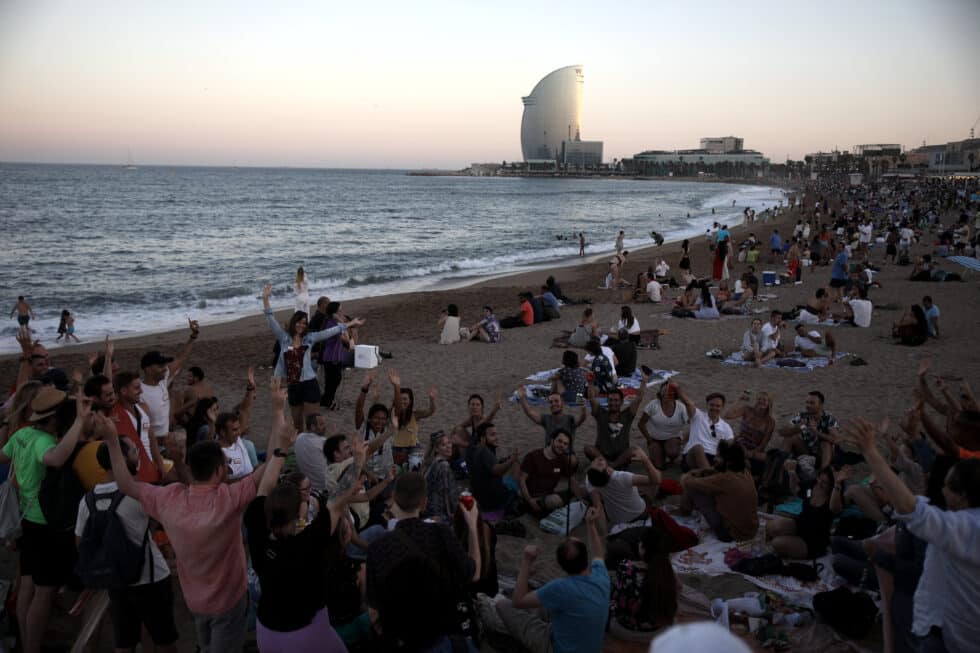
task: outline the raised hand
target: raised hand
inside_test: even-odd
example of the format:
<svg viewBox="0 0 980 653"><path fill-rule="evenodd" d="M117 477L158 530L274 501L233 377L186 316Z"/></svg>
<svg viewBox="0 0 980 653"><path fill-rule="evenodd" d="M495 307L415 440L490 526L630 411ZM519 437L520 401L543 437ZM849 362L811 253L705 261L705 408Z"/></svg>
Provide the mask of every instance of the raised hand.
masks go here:
<svg viewBox="0 0 980 653"><path fill-rule="evenodd" d="M249 366L247 369L247 385L250 389L255 387L255 370L253 366Z"/></svg>
<svg viewBox="0 0 980 653"><path fill-rule="evenodd" d="M387 373L389 381L393 386L401 386L400 376L396 369L390 368Z"/></svg>
<svg viewBox="0 0 980 653"><path fill-rule="evenodd" d="M366 372L364 378L362 382L362 387L370 387L374 382L376 378L377 372L377 368L372 368Z"/></svg>
<svg viewBox="0 0 980 653"><path fill-rule="evenodd" d="M869 421L863 418L855 418L849 422L844 430L845 438L858 446L864 454L876 449L876 430L873 424Z"/></svg>
<svg viewBox="0 0 980 653"><path fill-rule="evenodd" d="M84 396L84 393L78 393L76 400L76 420L84 420L88 419L91 413L93 398Z"/></svg>
<svg viewBox="0 0 980 653"><path fill-rule="evenodd" d="M118 432L115 423L111 418L100 413L92 413L93 431L97 439L104 440L118 438Z"/></svg>
<svg viewBox="0 0 980 653"><path fill-rule="evenodd" d="M537 558L540 552L538 545L526 545L523 551L523 558L529 562L534 562Z"/></svg>
<svg viewBox="0 0 980 653"><path fill-rule="evenodd" d="M348 438L351 444L352 456L359 465L359 467L362 466L366 458L366 446L363 438L360 433L355 431L350 434Z"/></svg>
<svg viewBox="0 0 980 653"><path fill-rule="evenodd" d="M591 526L594 525L598 515L597 509L594 507L589 507L585 515L585 520L587 524Z"/></svg>
<svg viewBox="0 0 980 653"><path fill-rule="evenodd" d="M430 387L428 394L429 398L434 401L434 400L438 399L439 393L437 386L435 385Z"/></svg>
<svg viewBox="0 0 980 653"><path fill-rule="evenodd" d="M279 440L280 448L287 449L294 445L298 434L296 429L292 422L284 421L280 424L279 431Z"/></svg>
<svg viewBox="0 0 980 653"><path fill-rule="evenodd" d="M266 284L262 290L262 296L263 300L268 300L271 295L272 291L272 284Z"/></svg>
<svg viewBox="0 0 980 653"><path fill-rule="evenodd" d="M22 329L18 331L15 337L17 342L20 344L23 355L29 356L32 353L33 345L32 337L30 332Z"/></svg>
<svg viewBox="0 0 980 653"><path fill-rule="evenodd" d="M287 389L281 382L280 378L273 376L270 381L270 395L273 411L275 414L282 414L285 407L287 395Z"/></svg>
<svg viewBox="0 0 980 653"><path fill-rule="evenodd" d="M193 320L188 317L188 324L193 338L199 336L199 324L197 320Z"/></svg>

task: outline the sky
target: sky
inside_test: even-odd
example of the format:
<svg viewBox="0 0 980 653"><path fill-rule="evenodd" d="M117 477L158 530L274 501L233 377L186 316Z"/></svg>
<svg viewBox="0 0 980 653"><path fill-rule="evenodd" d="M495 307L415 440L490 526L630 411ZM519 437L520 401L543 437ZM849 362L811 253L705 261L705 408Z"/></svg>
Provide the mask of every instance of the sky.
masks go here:
<svg viewBox="0 0 980 653"><path fill-rule="evenodd" d="M680 3L672 0L585 2L477 1L427 2L312 2L73 0L0 0L0 161L121 164L130 158L138 164L461 169L471 163L520 159L521 99L550 71L573 63L585 66L583 140L604 140L604 159L628 157L645 149L697 148L702 136L737 135L775 161L862 143L899 143L908 148L966 138L980 114L980 0L806 0Z"/></svg>

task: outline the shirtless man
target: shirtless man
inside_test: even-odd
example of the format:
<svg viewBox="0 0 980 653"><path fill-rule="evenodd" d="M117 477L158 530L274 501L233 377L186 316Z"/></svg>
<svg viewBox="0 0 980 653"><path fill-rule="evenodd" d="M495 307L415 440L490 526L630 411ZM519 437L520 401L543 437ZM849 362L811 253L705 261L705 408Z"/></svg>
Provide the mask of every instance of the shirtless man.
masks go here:
<svg viewBox="0 0 980 653"><path fill-rule="evenodd" d="M21 331L29 330L29 323L30 319L36 319L36 316L30 304L26 301L24 296L18 296L18 300L15 306L10 313L10 319L16 314L19 327Z"/></svg>
<svg viewBox="0 0 980 653"><path fill-rule="evenodd" d="M188 369L186 380L186 387L175 411L175 421L179 424L184 425L201 399L217 396L210 382L205 379L204 371L200 367L194 366Z"/></svg>

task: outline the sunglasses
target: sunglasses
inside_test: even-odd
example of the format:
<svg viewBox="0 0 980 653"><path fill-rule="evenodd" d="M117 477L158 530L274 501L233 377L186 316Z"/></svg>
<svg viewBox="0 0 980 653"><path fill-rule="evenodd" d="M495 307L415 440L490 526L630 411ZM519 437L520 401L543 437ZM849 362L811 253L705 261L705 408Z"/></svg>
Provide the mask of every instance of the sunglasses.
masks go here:
<svg viewBox="0 0 980 653"><path fill-rule="evenodd" d="M710 425L710 430L712 438L717 439L716 426L713 424Z"/></svg>

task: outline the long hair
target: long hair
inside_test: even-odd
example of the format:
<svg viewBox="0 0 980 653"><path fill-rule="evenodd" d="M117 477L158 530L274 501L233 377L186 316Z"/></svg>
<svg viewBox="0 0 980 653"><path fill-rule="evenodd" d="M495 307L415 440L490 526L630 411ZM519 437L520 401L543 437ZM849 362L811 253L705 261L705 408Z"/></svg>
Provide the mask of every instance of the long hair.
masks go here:
<svg viewBox="0 0 980 653"><path fill-rule="evenodd" d="M621 320L625 323L627 328L631 328L636 321L632 311L629 306L622 306L621 311Z"/></svg>
<svg viewBox="0 0 980 653"><path fill-rule="evenodd" d="M671 542L665 531L658 528L650 527L645 530L642 541L644 549L643 557L647 567L641 590L642 600L640 613L648 617L654 626L668 625L673 623L678 609L677 587L675 574L669 558Z"/></svg>
<svg viewBox="0 0 980 653"><path fill-rule="evenodd" d="M406 427L411 420L414 412L414 393L412 389L404 387L400 389L400 394L394 407L393 405L393 411L398 417L400 427ZM403 410L401 407L401 394L407 395L409 399L409 406Z"/></svg>
<svg viewBox="0 0 980 653"><path fill-rule="evenodd" d="M301 265L297 270L296 275L295 281L297 284L304 283L306 277L304 269Z"/></svg>
<svg viewBox="0 0 980 653"><path fill-rule="evenodd" d="M290 336L296 336L296 325L302 320L308 320L308 316L306 312L302 311L296 311L292 316L289 321L287 331Z"/></svg>
<svg viewBox="0 0 980 653"><path fill-rule="evenodd" d="M928 322L926 318L924 310L918 305L912 305L911 310L912 314L916 321L916 326L920 333L924 334L928 334Z"/></svg>
<svg viewBox="0 0 980 653"><path fill-rule="evenodd" d="M198 432L201 426L207 425L207 414L209 409L218 402L217 397L205 397L198 401L187 424L187 434L188 446L198 440Z"/></svg>

